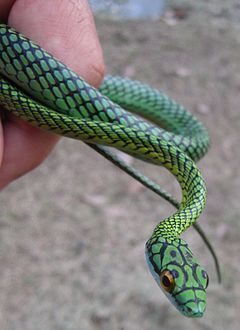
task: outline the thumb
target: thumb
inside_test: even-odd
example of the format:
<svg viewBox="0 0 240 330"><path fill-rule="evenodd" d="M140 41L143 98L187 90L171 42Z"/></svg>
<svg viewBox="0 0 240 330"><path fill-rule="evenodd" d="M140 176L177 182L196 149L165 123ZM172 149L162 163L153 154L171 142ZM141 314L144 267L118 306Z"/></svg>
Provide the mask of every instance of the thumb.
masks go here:
<svg viewBox="0 0 240 330"><path fill-rule="evenodd" d="M13 5L9 15L8 24L24 34L67 65L91 84L98 88L104 74L104 63L101 48L98 39L92 15L86 0L77 1L73 0L66 1L62 0L17 0ZM2 162L0 172L0 188L4 187L13 180L35 168L44 160L57 142L59 138L22 122L21 120L11 116L9 120L4 123L2 137L0 135L0 156L2 153Z"/></svg>

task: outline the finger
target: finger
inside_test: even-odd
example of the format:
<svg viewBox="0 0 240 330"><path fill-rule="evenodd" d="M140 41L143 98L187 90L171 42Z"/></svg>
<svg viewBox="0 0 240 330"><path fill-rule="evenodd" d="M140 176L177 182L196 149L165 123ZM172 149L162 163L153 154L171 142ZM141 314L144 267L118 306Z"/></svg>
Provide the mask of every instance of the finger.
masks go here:
<svg viewBox="0 0 240 330"><path fill-rule="evenodd" d="M14 5L9 17L9 24L13 26L44 48L75 71L90 83L95 86L99 86L104 74L104 64L102 52L97 35L94 22L91 11L89 8L87 0L72 0L68 1L62 0L19 0Z"/></svg>
<svg viewBox="0 0 240 330"><path fill-rule="evenodd" d="M9 183L38 166L47 156L56 144L59 138L53 135L52 136L44 132L39 130L25 122L12 116L12 118L5 123L3 127L4 145L3 161L0 173L0 188L4 187Z"/></svg>
<svg viewBox="0 0 240 330"><path fill-rule="evenodd" d="M91 13L85 0L79 2L69 1L51 0L51 2L46 0L18 0L13 6L9 18L9 24L26 35L65 63L91 83L97 86L100 82L103 76L104 68L102 54ZM37 129L30 127L19 120L15 119L4 126L4 150L2 167L0 173L0 187L4 186L14 179L22 175L37 166L46 156L56 143L57 138Z"/></svg>
<svg viewBox="0 0 240 330"><path fill-rule="evenodd" d="M13 4L15 0L0 0L0 22L6 22L10 11Z"/></svg>

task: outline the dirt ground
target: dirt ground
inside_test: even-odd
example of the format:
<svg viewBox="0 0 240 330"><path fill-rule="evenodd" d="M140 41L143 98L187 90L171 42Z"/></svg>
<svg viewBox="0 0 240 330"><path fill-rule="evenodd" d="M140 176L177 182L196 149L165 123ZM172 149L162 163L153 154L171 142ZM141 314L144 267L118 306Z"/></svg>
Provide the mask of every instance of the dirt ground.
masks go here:
<svg viewBox="0 0 240 330"><path fill-rule="evenodd" d="M224 282L218 285L212 259L204 244L192 228L183 235L210 274L206 315L201 319L188 319L180 315L169 303L154 282L147 268L144 255L144 245L158 221L173 212L173 208L80 142L63 139L44 164L35 171L12 184L1 193L0 239L0 305L0 330L7 330L64 330L115 330L200 329L235 330L240 328L240 262L240 205L239 201L240 179L239 171L240 93L240 7L237 1L203 1L194 7L189 0L181 3L184 15L178 10L168 12L164 19L145 22L112 22L97 20L97 26L105 54L108 72L129 76L148 83L163 91L189 108L208 127L212 140L211 150L199 164L208 185L208 201L201 222L220 258ZM162 169L126 158L170 191L179 196L179 190L174 178Z"/></svg>

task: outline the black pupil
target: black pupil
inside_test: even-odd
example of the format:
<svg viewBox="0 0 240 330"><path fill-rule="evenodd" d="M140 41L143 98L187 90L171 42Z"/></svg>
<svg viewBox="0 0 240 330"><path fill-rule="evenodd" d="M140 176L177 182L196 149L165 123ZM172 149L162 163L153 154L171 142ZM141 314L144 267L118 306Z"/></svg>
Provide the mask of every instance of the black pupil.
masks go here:
<svg viewBox="0 0 240 330"><path fill-rule="evenodd" d="M169 279L165 274L162 278L162 283L165 287L169 287L171 284L170 280Z"/></svg>

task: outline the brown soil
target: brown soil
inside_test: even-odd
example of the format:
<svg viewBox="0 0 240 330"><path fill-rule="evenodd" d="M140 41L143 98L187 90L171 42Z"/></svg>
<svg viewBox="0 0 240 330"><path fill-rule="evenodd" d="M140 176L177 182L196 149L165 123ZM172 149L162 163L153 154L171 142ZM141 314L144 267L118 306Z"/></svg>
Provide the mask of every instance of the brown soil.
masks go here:
<svg viewBox="0 0 240 330"><path fill-rule="evenodd" d="M144 22L118 22L98 21L97 26L104 50L108 69L113 74L125 74L148 83L160 89L186 106L208 127L212 140L211 150L199 164L208 185L208 206L201 218L201 222L220 258L223 275L223 284L217 284L213 262L203 242L191 228L183 235L210 274L207 311L203 318L197 320L184 318L172 307L154 283L147 268L144 255L144 244L158 221L173 211L172 207L136 182L83 144L65 138L41 167L11 185L3 191L1 197L0 281L1 297L0 328L4 330L21 329L117 330L198 329L237 330L240 323L240 269L239 265L240 245L240 206L239 201L240 179L239 171L240 93L240 32L238 20L240 16L238 1L212 1L218 6L210 6L206 0L195 7L185 0L181 8L187 11L184 16L175 18L170 15L161 20ZM134 161L142 170L174 193L179 194L178 187L172 176L162 169Z"/></svg>

